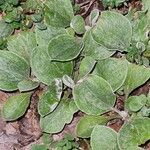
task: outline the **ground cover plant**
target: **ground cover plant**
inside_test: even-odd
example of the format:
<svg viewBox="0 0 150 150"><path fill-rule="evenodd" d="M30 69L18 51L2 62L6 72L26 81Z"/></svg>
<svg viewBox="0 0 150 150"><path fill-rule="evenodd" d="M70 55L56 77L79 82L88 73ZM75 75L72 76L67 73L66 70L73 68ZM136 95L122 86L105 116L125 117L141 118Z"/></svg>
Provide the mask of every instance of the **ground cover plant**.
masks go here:
<svg viewBox="0 0 150 150"><path fill-rule="evenodd" d="M0 22L0 91L15 93L6 100L1 109L1 117L9 123L18 120L22 120L30 108L36 92L39 98L36 107L40 120L39 124L42 131L39 138L43 139L39 143L32 146L31 150L46 150L50 149L67 150L89 149L96 150L132 150L149 149L150 131L150 98L149 85L146 92L136 93L137 90L149 84L150 74L150 40L149 36L150 32L150 4L149 0L135 1L140 5L136 6L130 5L133 1L123 0L114 0L92 1L87 2L90 6L84 14L80 12L81 6L74 1L66 0L47 0L7 1L3 0L0 4L2 15ZM80 116L73 129L74 133L68 133L63 136L62 140L55 140L53 136L62 133L67 125L71 125L76 116ZM97 8L89 9L94 2L103 6L103 11ZM120 123L119 129L115 129L111 126L112 122ZM122 104L119 108L119 99L122 98ZM122 8L127 8L127 11L121 11ZM83 148L81 143L85 143L86 147Z"/></svg>

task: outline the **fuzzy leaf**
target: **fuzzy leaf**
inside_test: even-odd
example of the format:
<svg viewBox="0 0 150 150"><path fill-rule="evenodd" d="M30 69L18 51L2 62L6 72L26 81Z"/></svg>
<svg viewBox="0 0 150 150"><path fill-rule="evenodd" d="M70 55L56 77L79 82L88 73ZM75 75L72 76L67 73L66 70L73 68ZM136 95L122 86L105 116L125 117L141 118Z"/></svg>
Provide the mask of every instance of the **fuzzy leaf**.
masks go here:
<svg viewBox="0 0 150 150"><path fill-rule="evenodd" d="M79 69L79 78L78 76L79 79L82 78L87 75L91 73L94 68L96 64L96 62L92 57L88 56L86 57L81 61Z"/></svg>
<svg viewBox="0 0 150 150"><path fill-rule="evenodd" d="M23 115L24 115L24 114L26 110L29 105L30 101L30 94L28 93L23 93L13 96L9 97L5 104L4 105L2 110L2 114L3 118L7 121L12 121L17 119Z"/></svg>
<svg viewBox="0 0 150 150"><path fill-rule="evenodd" d="M83 39L84 45L83 53L84 51L85 56L89 56L94 58L93 59L99 60L108 58L109 57L115 53L112 51L110 51L105 47L97 43L93 38L91 34L91 30L87 31L86 30L86 34L85 32Z"/></svg>
<svg viewBox="0 0 150 150"><path fill-rule="evenodd" d="M73 17L71 21L70 25L74 30L77 34L83 34L85 31L85 23L83 17L79 15L77 15Z"/></svg>
<svg viewBox="0 0 150 150"><path fill-rule="evenodd" d="M25 58L28 62L30 61L30 57L33 50L37 45L36 46L36 41L35 34L32 32L22 32L24 33L20 33L16 35L15 35L8 39L8 44L7 42L8 47L7 47L9 51L10 51L16 54L21 57Z"/></svg>
<svg viewBox="0 0 150 150"><path fill-rule="evenodd" d="M4 38L12 34L14 30L11 25L4 22L5 21L0 21L0 38Z"/></svg>
<svg viewBox="0 0 150 150"><path fill-rule="evenodd" d="M35 30L37 43L39 46L43 46L44 47L45 45L45 48L48 48L48 44L51 39L56 37L57 36L62 34L66 34L66 33L65 29L61 28L59 28L47 26L47 29L45 30L39 30L37 27Z"/></svg>
<svg viewBox="0 0 150 150"><path fill-rule="evenodd" d="M34 89L38 87L39 85L39 83L31 80L29 79L24 79L26 80L22 80L22 81L17 84L19 85L17 85L20 92L33 90Z"/></svg>
<svg viewBox="0 0 150 150"><path fill-rule="evenodd" d="M89 138L91 135L93 128L97 125L104 125L108 122L110 118L109 118L105 116L96 116L86 115L80 119L76 127L76 132L78 137L85 138Z"/></svg>
<svg viewBox="0 0 150 150"><path fill-rule="evenodd" d="M93 130L91 136L91 144L92 150L118 150L117 137L117 132L116 132L112 129L108 127L100 125L97 125Z"/></svg>
<svg viewBox="0 0 150 150"><path fill-rule="evenodd" d="M124 88L125 92L127 95L131 92L136 88L140 86L146 82L150 77L150 69L147 68L143 66L139 66L134 64L129 64L128 67L128 71L126 79L124 84Z"/></svg>
<svg viewBox="0 0 150 150"><path fill-rule="evenodd" d="M38 110L39 114L43 117L48 114L52 112L57 106L60 101L62 93L62 82L59 78L59 80L57 79L56 81L56 78L54 82L52 82L52 83L49 87L47 91L42 94L42 96L40 96L40 99L38 105Z"/></svg>
<svg viewBox="0 0 150 150"><path fill-rule="evenodd" d="M52 1L54 0L50 0L45 3L45 19L47 24L54 27L65 27L69 26L70 23L72 18L73 18L73 10L72 5L70 0L58 0Z"/></svg>
<svg viewBox="0 0 150 150"><path fill-rule="evenodd" d="M110 85L107 81L100 77L96 75L88 75L90 76L80 81L74 86L73 92L73 96L76 104L79 109L87 114L94 115L98 115L103 113L109 111L112 106L113 108L113 106L115 102L115 96Z"/></svg>
<svg viewBox="0 0 150 150"><path fill-rule="evenodd" d="M26 78L28 78L30 71L30 67L28 63L22 58L8 51L0 51L0 89L8 91L12 91L18 89L17 84L22 80Z"/></svg>
<svg viewBox="0 0 150 150"><path fill-rule="evenodd" d="M103 11L101 14L100 18L97 23L96 27L93 29L92 34L95 41L109 49L111 51L115 51L117 50L122 51L126 51L127 49L130 45L132 34L132 27L130 21L125 17L121 14L116 12L110 11Z"/></svg>
<svg viewBox="0 0 150 150"><path fill-rule="evenodd" d="M74 109L70 109L69 104L70 106L71 102L62 100L56 109L51 113L40 120L41 128L42 128L44 132L51 133L56 133L60 132L64 127L66 123L67 124L70 123L73 117L73 114L78 110ZM75 103L74 104L75 106Z"/></svg>
<svg viewBox="0 0 150 150"><path fill-rule="evenodd" d="M110 84L113 89L113 91L115 91L120 88L123 84L126 78L128 69L128 62L124 59L110 58L108 59L102 60L98 62L94 71L94 74L98 74L97 75L102 77L103 78Z"/></svg>
<svg viewBox="0 0 150 150"><path fill-rule="evenodd" d="M96 23L99 17L100 13L101 12L97 9L95 9L91 11L89 18L90 25L93 27Z"/></svg>
<svg viewBox="0 0 150 150"><path fill-rule="evenodd" d="M55 78L59 78L63 77L64 74L70 75L72 70L72 64L68 62L68 63L55 62L51 62L51 59L48 54L47 49L45 49L45 45L44 47L37 47L34 51L32 56L31 63L32 70L34 74L39 80L48 85L50 85Z"/></svg>
<svg viewBox="0 0 150 150"><path fill-rule="evenodd" d="M146 104L147 98L145 95L142 95L138 96L131 96L125 101L125 105L126 109L128 109L130 111L137 112L138 111Z"/></svg>
<svg viewBox="0 0 150 150"><path fill-rule="evenodd" d="M70 36L66 34L67 35L63 35L57 36L58 37L52 39L49 43L48 50L50 56L52 60L61 61L69 61L75 58L79 55L80 52L82 47L81 46L81 45L75 38Z"/></svg>
<svg viewBox="0 0 150 150"><path fill-rule="evenodd" d="M143 144L150 139L150 119L148 118L136 118L129 121L130 122L125 123L119 132L118 139L119 146L121 150L139 150L142 148L138 147L138 146L142 144Z"/></svg>

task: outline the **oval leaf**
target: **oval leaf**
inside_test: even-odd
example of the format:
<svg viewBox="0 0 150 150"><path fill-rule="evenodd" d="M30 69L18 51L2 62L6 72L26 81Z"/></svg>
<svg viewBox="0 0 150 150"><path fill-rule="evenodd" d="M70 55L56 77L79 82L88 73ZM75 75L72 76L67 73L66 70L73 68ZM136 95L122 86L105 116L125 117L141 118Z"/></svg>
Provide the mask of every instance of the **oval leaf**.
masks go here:
<svg viewBox="0 0 150 150"><path fill-rule="evenodd" d="M80 119L76 127L76 133L78 137L85 138L89 138L91 135L91 133L93 129L96 125L104 125L108 122L110 118L105 116L96 116L90 115L86 115Z"/></svg>
<svg viewBox="0 0 150 150"><path fill-rule="evenodd" d="M87 31L86 30L86 34L85 32L83 39L84 45L83 53L84 51L85 56L89 56L94 58L93 59L99 60L108 58L109 57L115 53L112 51L110 51L105 47L97 43L93 38L91 34L91 30Z"/></svg>
<svg viewBox="0 0 150 150"><path fill-rule="evenodd" d="M71 108L74 106L69 107L71 103L72 106L72 103L67 101L62 100L56 109L51 113L40 120L41 128L42 128L44 132L51 133L56 133L60 132L64 127L66 123L67 124L70 123L73 117L73 114L78 110Z"/></svg>
<svg viewBox="0 0 150 150"><path fill-rule="evenodd" d="M49 43L48 51L50 56L52 60L61 61L69 61L75 58L79 55L80 52L82 47L80 43L73 37L70 36L66 34L67 35L63 35L57 36L58 37L52 39Z"/></svg>
<svg viewBox="0 0 150 150"><path fill-rule="evenodd" d="M147 98L145 95L142 95L138 96L130 96L125 102L125 108L130 111L137 112L138 111L146 104Z"/></svg>
<svg viewBox="0 0 150 150"><path fill-rule="evenodd" d="M79 15L76 15L76 17L75 15L71 21L70 25L74 30L77 34L83 34L85 31L85 23L83 17Z"/></svg>
<svg viewBox="0 0 150 150"><path fill-rule="evenodd" d="M2 114L3 118L7 121L12 121L17 119L23 115L25 114L23 113L25 113L28 106L29 106L30 100L30 94L28 93L23 93L13 96L9 97L5 104L4 105L2 110Z"/></svg>
<svg viewBox="0 0 150 150"><path fill-rule="evenodd" d="M131 92L136 88L140 86L146 82L150 77L150 69L143 66L139 66L134 64L129 64L128 67L128 71L126 79L124 85L124 90L126 94L127 95L131 93L129 92Z"/></svg>
<svg viewBox="0 0 150 150"><path fill-rule="evenodd" d="M108 127L100 125L97 125L93 130L91 136L91 144L92 150L118 150L117 137L117 133L112 129Z"/></svg>
<svg viewBox="0 0 150 150"><path fill-rule="evenodd" d="M45 47L37 47L34 51L32 56L31 63L32 70L34 74L39 80L48 85L50 85L55 78L59 78L63 77L64 74L70 75L72 70L72 64L70 62L66 63L56 62L51 62L51 58L49 56Z"/></svg>
<svg viewBox="0 0 150 150"><path fill-rule="evenodd" d="M137 118L135 119L134 119L130 121L123 125L123 126L119 132L118 140L119 146L121 150L140 150L140 147L137 147L142 144L143 144L150 139L150 119L148 118Z"/></svg>
<svg viewBox="0 0 150 150"><path fill-rule="evenodd" d="M78 108L82 111L88 114L93 115L97 115L101 114L110 110L113 106L115 102L115 96L110 85L107 81L100 77L95 75L88 75L90 76L79 83L76 84L73 89L73 96L75 100L75 102Z"/></svg>
<svg viewBox="0 0 150 150"><path fill-rule="evenodd" d="M109 59L102 60L98 62L95 68L94 73L94 74L98 74L97 75L102 77L103 78L110 84L113 89L113 91L115 91L121 87L125 81L127 75L128 67L128 62L124 59L109 58Z"/></svg>
<svg viewBox="0 0 150 150"><path fill-rule="evenodd" d="M116 12L110 11L103 11L101 14L100 18L97 23L96 27L93 29L92 33L94 40L95 40L99 43L107 48L112 51L117 50L122 51L126 51L127 49L130 45L132 34L132 27L129 20L121 14Z"/></svg>
<svg viewBox="0 0 150 150"><path fill-rule="evenodd" d="M34 89L38 87L39 85L39 83L31 80L29 79L24 79L26 80L21 80L23 81L19 82L17 86L18 86L18 88L21 92L25 91L29 91Z"/></svg>
<svg viewBox="0 0 150 150"><path fill-rule="evenodd" d="M8 39L8 44L7 42L8 47L7 47L9 51L10 51L16 54L21 57L25 58L28 62L30 61L30 57L33 50L37 45L36 42L35 33L31 32L25 32L21 33L20 33L16 35L15 35Z"/></svg>
<svg viewBox="0 0 150 150"><path fill-rule="evenodd" d="M48 0L50 1L46 1L45 6L45 19L47 24L54 27L65 27L69 26L70 23L73 16L73 10L72 5L70 0Z"/></svg>
<svg viewBox="0 0 150 150"><path fill-rule="evenodd" d="M17 84L22 80L26 78L28 78L30 71L30 67L28 63L22 58L8 51L0 51L0 89L8 91L12 91L18 89Z"/></svg>

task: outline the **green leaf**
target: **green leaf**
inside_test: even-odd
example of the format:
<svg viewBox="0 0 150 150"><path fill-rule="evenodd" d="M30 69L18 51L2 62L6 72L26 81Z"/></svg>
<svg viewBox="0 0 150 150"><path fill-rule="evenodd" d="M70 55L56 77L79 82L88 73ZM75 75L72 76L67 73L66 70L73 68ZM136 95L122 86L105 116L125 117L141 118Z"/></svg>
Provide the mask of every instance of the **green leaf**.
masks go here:
<svg viewBox="0 0 150 150"><path fill-rule="evenodd" d="M142 0L143 8L144 11L147 11L147 15L149 22L150 20L150 5L149 0Z"/></svg>
<svg viewBox="0 0 150 150"><path fill-rule="evenodd" d="M137 112L138 111L146 104L147 98L145 95L142 95L138 96L130 96L125 102L125 108L130 111Z"/></svg>
<svg viewBox="0 0 150 150"><path fill-rule="evenodd" d="M54 83L53 81L52 83L49 87L48 90L41 95L40 98L38 105L38 110L39 114L43 117L48 114L52 112L57 106L61 98L63 88L62 85L62 81L59 79L55 79Z"/></svg>
<svg viewBox="0 0 150 150"><path fill-rule="evenodd" d="M4 38L12 34L14 30L10 24L3 22L5 21L0 21L0 38Z"/></svg>
<svg viewBox="0 0 150 150"><path fill-rule="evenodd" d="M96 62L92 57L88 56L86 57L81 61L79 69L79 74L78 78L80 79L87 75L91 73L94 68L96 64Z"/></svg>
<svg viewBox="0 0 150 150"><path fill-rule="evenodd" d="M109 58L108 59L102 60L98 62L95 68L94 73L94 74L98 74L96 75L100 76L106 80L111 86L113 90L114 91L115 91L121 87L125 81L127 75L128 67L128 63L125 59Z"/></svg>
<svg viewBox="0 0 150 150"><path fill-rule="evenodd" d="M22 32L24 33L20 33L11 37L11 39L10 37L7 44L8 46L8 50L16 54L21 57L25 58L28 62L30 61L30 57L33 50L37 45L36 42L35 34L32 32Z"/></svg>
<svg viewBox="0 0 150 150"><path fill-rule="evenodd" d="M65 27L69 26L70 23L72 18L73 18L73 10L72 5L70 0L54 0L56 1L50 0L45 3L45 20L48 25L55 27Z"/></svg>
<svg viewBox="0 0 150 150"><path fill-rule="evenodd" d="M73 92L73 96L76 104L79 109L87 114L93 115L97 115L101 114L110 110L113 106L115 102L115 96L112 89L110 85L107 81L100 77L96 75L88 75L90 76L80 81L74 86Z"/></svg>
<svg viewBox="0 0 150 150"><path fill-rule="evenodd" d="M132 34L132 27L130 21L125 17L121 14L116 12L110 11L103 11L101 14L100 18L97 23L96 27L93 29L92 34L93 37L95 41L96 41L100 44L107 48L111 51L115 51L117 50L122 51L126 51L127 49L130 45Z"/></svg>
<svg viewBox="0 0 150 150"><path fill-rule="evenodd" d="M92 150L118 150L117 137L117 133L112 129L108 127L100 125L97 125L93 130L91 136L91 144Z"/></svg>
<svg viewBox="0 0 150 150"><path fill-rule="evenodd" d="M57 62L51 62L51 59L48 54L47 49L45 49L45 45L44 47L38 47L35 49L34 49L31 61L31 67L34 74L40 81L48 85L50 85L55 78L60 78L64 76L62 75L70 75L72 70L72 64L69 62L65 63Z"/></svg>
<svg viewBox="0 0 150 150"><path fill-rule="evenodd" d="M66 34L67 35L63 35L57 36L58 37L52 39L49 43L48 50L50 56L52 60L61 61L68 61L72 60L77 57L82 49L80 48L82 48L81 44L77 41L77 39Z"/></svg>
<svg viewBox="0 0 150 150"><path fill-rule="evenodd" d="M32 145L32 146L31 150L47 150L49 149L45 146L47 145L43 145L41 144L42 145L37 144L38 145Z"/></svg>
<svg viewBox="0 0 150 150"><path fill-rule="evenodd" d="M74 29L77 34L83 34L85 31L85 23L83 17L79 15L77 15L73 17L71 21L70 26Z"/></svg>
<svg viewBox="0 0 150 150"><path fill-rule="evenodd" d="M73 115L76 111L76 109L70 109L69 104L70 104L68 100L67 101L63 100L62 100L56 109L51 113L43 118L41 118L40 122L42 130L45 132L50 133L56 133L60 132L64 127L66 123L67 124L70 123L73 117ZM74 104L75 106L75 103Z"/></svg>
<svg viewBox="0 0 150 150"><path fill-rule="evenodd" d="M85 56L89 56L94 58L93 59L99 60L108 58L109 57L115 53L112 51L110 51L105 47L97 43L93 38L91 34L91 30L87 31L86 30L86 34L85 32L83 39L84 45L83 53L84 51Z"/></svg>
<svg viewBox="0 0 150 150"><path fill-rule="evenodd" d="M25 113L28 106L29 106L30 100L30 94L28 93L23 93L13 96L9 97L5 104L4 105L2 111L2 117L7 121L12 121L17 119L24 115L24 113Z"/></svg>
<svg viewBox="0 0 150 150"><path fill-rule="evenodd" d="M150 139L150 119L148 118L136 118L129 121L130 122L125 123L119 132L118 139L119 146L121 150L139 150L142 148L138 147L138 146L142 144L143 144Z"/></svg>
<svg viewBox="0 0 150 150"><path fill-rule="evenodd" d="M93 128L97 125L105 125L110 119L109 117L105 116L96 116L90 115L86 115L80 119L76 127L76 133L78 137L85 138L89 138L91 135Z"/></svg>
<svg viewBox="0 0 150 150"><path fill-rule="evenodd" d="M39 86L39 83L31 80L32 79L24 79L26 80L22 80L22 81L18 83L18 88L20 92L33 90Z"/></svg>
<svg viewBox="0 0 150 150"><path fill-rule="evenodd" d="M62 34L66 34L66 33L65 29L61 28L59 28L47 26L47 29L45 30L41 30L37 28L35 29L37 44L40 46L45 46L45 48L48 48L48 44L51 39L56 37L57 36Z"/></svg>
<svg viewBox="0 0 150 150"><path fill-rule="evenodd" d="M75 84L72 78L71 79L68 75L64 75L62 79L62 80L64 84L65 85L70 88L73 88L74 84Z"/></svg>
<svg viewBox="0 0 150 150"><path fill-rule="evenodd" d="M129 64L128 67L128 71L126 79L124 85L124 90L126 94L127 95L131 93L129 92L131 92L136 88L145 83L150 77L150 69L147 68L143 66L139 66L134 64Z"/></svg>
<svg viewBox="0 0 150 150"><path fill-rule="evenodd" d="M30 72L30 67L28 63L22 58L8 51L0 51L0 89L8 91L12 91L18 89L17 84L22 80L23 80L29 76Z"/></svg>
<svg viewBox="0 0 150 150"><path fill-rule="evenodd" d="M93 27L96 23L99 17L100 13L101 12L97 9L93 9L90 14L89 19L90 25Z"/></svg>

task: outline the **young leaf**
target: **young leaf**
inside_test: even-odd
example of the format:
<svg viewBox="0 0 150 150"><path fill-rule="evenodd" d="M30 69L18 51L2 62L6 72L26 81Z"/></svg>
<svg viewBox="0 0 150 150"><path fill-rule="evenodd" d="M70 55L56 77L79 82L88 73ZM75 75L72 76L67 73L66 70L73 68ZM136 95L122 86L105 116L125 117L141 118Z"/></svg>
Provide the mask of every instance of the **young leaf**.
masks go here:
<svg viewBox="0 0 150 150"><path fill-rule="evenodd" d="M129 121L130 122L125 123L119 132L118 139L119 146L121 150L140 150L140 147L137 147L142 144L143 144L150 139L150 119L148 118L135 118Z"/></svg>
<svg viewBox="0 0 150 150"><path fill-rule="evenodd" d="M43 117L52 112L57 106L60 101L62 93L63 88L62 86L62 82L59 78L59 81L58 79L53 82L52 83L49 87L47 91L42 94L42 96L40 96L40 99L38 105L38 110L39 114Z"/></svg>
<svg viewBox="0 0 150 150"><path fill-rule="evenodd" d="M91 34L91 30L87 31L86 30L86 34L85 32L83 39L84 45L83 53L84 51L85 56L89 56L93 58L94 59L98 60L105 59L109 57L115 53L112 51L110 51L105 47L97 43L93 38Z"/></svg>
<svg viewBox="0 0 150 150"><path fill-rule="evenodd" d="M84 79L75 85L73 89L73 96L76 104L79 109L87 114L94 115L98 115L103 113L109 111L112 106L113 108L113 106L115 102L115 96L112 89L110 85L107 81L100 77L96 75L88 75L90 76Z"/></svg>
<svg viewBox="0 0 150 150"><path fill-rule="evenodd" d="M126 94L127 95L131 93L129 92L131 92L136 88L145 83L150 77L150 69L147 68L143 66L139 66L134 64L129 64L128 67L128 71L126 79L124 85L124 90Z"/></svg>
<svg viewBox="0 0 150 150"><path fill-rule="evenodd" d="M20 92L33 90L34 89L38 87L39 85L39 83L31 80L30 79L26 79L21 81L20 81L17 86L18 86L18 88Z"/></svg>
<svg viewBox="0 0 150 150"><path fill-rule="evenodd" d="M125 17L119 13L111 11L104 11L103 13L102 11L100 18L97 23L96 27L93 29L92 34L93 37L95 41L96 41L100 44L104 46L110 50L113 51L119 50L120 51L126 51L127 49L130 45L132 34L132 27L130 21Z"/></svg>
<svg viewBox="0 0 150 150"><path fill-rule="evenodd" d="M62 79L64 84L70 88L72 89L74 85L74 83L73 79L71 79L68 75L64 75Z"/></svg>
<svg viewBox="0 0 150 150"><path fill-rule="evenodd" d="M12 34L14 30L12 26L10 24L3 22L5 21L0 21L0 38L4 38Z"/></svg>
<svg viewBox="0 0 150 150"><path fill-rule="evenodd" d="M71 122L73 115L77 110L75 109L70 109L69 104L71 103L68 101L62 100L59 104L57 108L51 113L40 120L41 128L42 128L44 132L51 133L56 133L60 132L64 127L66 123L67 124ZM75 106L75 103L74 104Z"/></svg>
<svg viewBox="0 0 150 150"><path fill-rule="evenodd" d="M82 47L80 43L75 38L70 36L66 34L67 35L63 35L57 36L58 37L52 39L49 43L48 50L50 56L52 60L61 61L69 61L77 57L82 49Z"/></svg>
<svg viewBox="0 0 150 150"><path fill-rule="evenodd" d="M74 30L77 34L83 34L85 31L85 23L83 17L79 15L77 15L73 17L71 21L70 25Z"/></svg>
<svg viewBox="0 0 150 150"><path fill-rule="evenodd" d="M93 27L96 23L99 17L100 13L101 12L97 9L95 9L91 11L89 18L90 25Z"/></svg>
<svg viewBox="0 0 150 150"><path fill-rule="evenodd" d="M79 69L79 74L78 78L80 79L87 75L91 73L94 68L96 64L96 62L92 57L88 56L86 57L81 61Z"/></svg>
<svg viewBox="0 0 150 150"><path fill-rule="evenodd" d="M55 27L65 27L69 26L70 23L72 18L73 18L73 10L72 5L70 0L54 0L56 1L51 0L50 1L46 1L45 6L45 20L48 25Z"/></svg>
<svg viewBox="0 0 150 150"><path fill-rule="evenodd" d="M91 144L92 150L119 150L117 142L117 133L112 129L108 127L100 125L97 125L93 130L91 136Z"/></svg>
<svg viewBox="0 0 150 150"><path fill-rule="evenodd" d="M28 93L23 93L13 96L9 97L5 104L4 105L2 111L2 117L7 121L12 121L17 119L23 115L25 114L23 113L25 113L28 106L29 106L30 100L30 94Z"/></svg>
<svg viewBox="0 0 150 150"><path fill-rule="evenodd" d="M138 111L146 104L147 98L145 95L142 95L138 96L130 96L125 102L125 108L130 111L137 112Z"/></svg>
<svg viewBox="0 0 150 150"><path fill-rule="evenodd" d="M78 137L85 138L89 138L91 135L93 128L97 125L105 125L110 119L109 117L105 116L96 116L90 115L86 115L80 119L76 127L76 133Z"/></svg>
<svg viewBox="0 0 150 150"><path fill-rule="evenodd" d="M8 44L7 42L8 47L7 47L9 51L10 51L16 54L21 57L25 58L28 62L30 61L30 57L33 50L36 46L37 46L36 41L35 33L31 32L22 32L24 33L20 33L16 35L15 35L8 39Z"/></svg>
<svg viewBox="0 0 150 150"><path fill-rule="evenodd" d="M30 72L30 68L28 63L22 58L8 51L0 51L0 89L8 91L12 91L18 89L17 84L22 80L26 78L28 78Z"/></svg>
<svg viewBox="0 0 150 150"><path fill-rule="evenodd" d="M48 85L50 85L55 78L59 78L63 77L64 74L70 75L72 70L72 64L69 62L65 63L57 62L52 62L51 59L48 54L47 49L45 49L45 45L44 47L38 47L35 49L34 50L31 61L31 64L32 70L34 74L39 80Z"/></svg>
<svg viewBox="0 0 150 150"><path fill-rule="evenodd" d="M115 91L120 88L123 84L126 78L128 69L128 62L124 59L111 58L103 60L102 60L98 62L93 73L98 75L99 76L100 76L106 80L111 86L113 90L114 91Z"/></svg>

